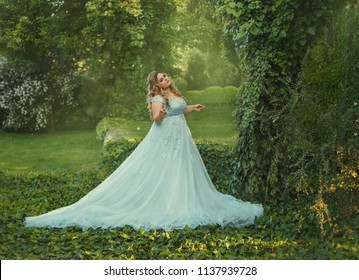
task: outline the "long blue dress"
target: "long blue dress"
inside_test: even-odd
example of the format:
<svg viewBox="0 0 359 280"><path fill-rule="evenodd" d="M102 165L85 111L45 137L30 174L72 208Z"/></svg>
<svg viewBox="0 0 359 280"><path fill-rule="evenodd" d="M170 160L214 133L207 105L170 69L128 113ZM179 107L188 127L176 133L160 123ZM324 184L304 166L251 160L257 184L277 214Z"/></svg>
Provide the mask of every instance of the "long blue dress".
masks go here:
<svg viewBox="0 0 359 280"><path fill-rule="evenodd" d="M60 208L39 216L25 218L26 227L63 227L76 225L84 229L91 228L104 228L121 227L128 225L136 229L162 229L166 230L181 229L187 226L194 228L200 225L217 224L223 226L230 224L240 227L254 222L254 218L263 215L263 207L259 204L253 204L236 199L232 196L220 193L215 188L209 177L200 155L191 135L183 113L187 105L184 99L178 98L169 100L170 107L166 106L163 98L156 96L150 101L163 103L167 113L161 124L154 123L144 139L127 159L105 180L98 186L74 204Z"/></svg>

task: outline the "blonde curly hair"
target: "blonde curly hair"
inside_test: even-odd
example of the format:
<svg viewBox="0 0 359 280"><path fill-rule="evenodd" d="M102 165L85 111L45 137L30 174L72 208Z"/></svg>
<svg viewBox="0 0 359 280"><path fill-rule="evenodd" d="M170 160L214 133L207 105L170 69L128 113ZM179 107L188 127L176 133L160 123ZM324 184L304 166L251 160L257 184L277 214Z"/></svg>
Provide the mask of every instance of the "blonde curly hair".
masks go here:
<svg viewBox="0 0 359 280"><path fill-rule="evenodd" d="M159 73L166 74L163 72L157 71L153 71L148 75L147 80L147 87L148 91L147 96L147 107L150 113L151 118L152 118L151 109L152 107L151 102L151 98L158 95L164 98L166 106L170 107L169 103L168 92L164 91L160 86L158 83L157 77ZM179 97L183 97L179 90L175 87L173 80L170 86L170 91L174 94Z"/></svg>

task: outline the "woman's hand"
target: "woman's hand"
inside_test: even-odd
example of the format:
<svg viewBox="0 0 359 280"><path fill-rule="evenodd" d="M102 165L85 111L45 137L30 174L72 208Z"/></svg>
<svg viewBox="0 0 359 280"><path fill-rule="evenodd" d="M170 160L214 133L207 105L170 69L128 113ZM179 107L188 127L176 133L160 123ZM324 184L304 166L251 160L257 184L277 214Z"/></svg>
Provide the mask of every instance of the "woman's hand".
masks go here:
<svg viewBox="0 0 359 280"><path fill-rule="evenodd" d="M162 120L166 117L167 113L167 111L163 107L162 103L157 102L153 102L155 103L152 103L152 108L151 108L153 120L158 124L161 124Z"/></svg>
<svg viewBox="0 0 359 280"><path fill-rule="evenodd" d="M197 105L188 105L185 111L185 115L186 114L190 113L194 111L198 112L203 110L204 108L205 110L205 106L200 104L195 104Z"/></svg>
<svg viewBox="0 0 359 280"><path fill-rule="evenodd" d="M195 104L197 105L191 105L193 106L193 110L198 112L206 108L204 107L206 106L199 104Z"/></svg>
<svg viewBox="0 0 359 280"><path fill-rule="evenodd" d="M159 114L162 119L167 115L167 111L163 108L159 111Z"/></svg>

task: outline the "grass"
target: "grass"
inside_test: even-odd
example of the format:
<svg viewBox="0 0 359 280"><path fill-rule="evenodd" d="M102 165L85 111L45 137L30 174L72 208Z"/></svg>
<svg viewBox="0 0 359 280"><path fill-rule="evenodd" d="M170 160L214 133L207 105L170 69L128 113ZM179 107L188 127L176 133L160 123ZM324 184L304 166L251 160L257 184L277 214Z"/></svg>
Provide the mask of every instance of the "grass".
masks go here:
<svg viewBox="0 0 359 280"><path fill-rule="evenodd" d="M228 106L217 106L210 104L205 106L207 107L201 113L193 112L186 117L189 128L194 139L198 141L208 141L218 143L233 145L235 144L237 135L236 130L236 126L232 116L232 109ZM103 120L103 129L107 130L108 128L115 137L123 137L127 138L140 139L144 138L149 130L152 123L151 121L137 121L118 118L112 118L110 119Z"/></svg>
<svg viewBox="0 0 359 280"><path fill-rule="evenodd" d="M218 107L211 105L206 105L206 109L199 113L192 113L187 116L187 122L190 129L192 135L195 140L210 141L210 142L234 145L236 141L237 135L236 130L236 126L232 116L232 111L227 108L229 107Z"/></svg>
<svg viewBox="0 0 359 280"><path fill-rule="evenodd" d="M97 166L102 144L96 139L96 135L94 131L75 131L73 132L66 132L39 134L28 134L0 133L0 170L4 170L12 172L49 171L67 171L83 169L91 169Z"/></svg>
<svg viewBox="0 0 359 280"><path fill-rule="evenodd" d="M199 103L206 106L205 110L199 113L192 113L187 116L187 121L193 136L196 140L206 140L217 143L222 143L231 145L235 144L237 136L236 124L232 114L235 108L234 101L234 97L238 90L236 87L227 87L223 88L219 87L211 87L204 90L198 91L190 91L185 94L188 104L195 104Z"/></svg>

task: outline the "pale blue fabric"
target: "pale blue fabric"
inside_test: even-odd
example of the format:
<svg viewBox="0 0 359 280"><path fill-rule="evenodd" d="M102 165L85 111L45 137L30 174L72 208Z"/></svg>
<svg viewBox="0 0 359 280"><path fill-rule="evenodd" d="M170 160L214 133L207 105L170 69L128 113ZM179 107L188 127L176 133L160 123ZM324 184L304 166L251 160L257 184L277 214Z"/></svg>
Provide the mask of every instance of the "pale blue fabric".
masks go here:
<svg viewBox="0 0 359 280"><path fill-rule="evenodd" d="M240 227L254 222L254 218L263 215L263 207L259 204L253 204L236 199L232 196L220 193L215 188L208 175L197 148L192 138L183 113L187 105L183 99L169 99L170 108L166 106L163 98L155 96L151 101L162 103L167 111L167 115L160 124L154 123L147 135L129 157L103 182L76 203L35 217L27 217L24 224L28 227L63 227L76 225L85 229L90 227L97 228L104 228L121 227L128 225L136 229L162 229L166 230L181 229L187 226L194 228L200 225L217 224L223 226L230 224Z"/></svg>

